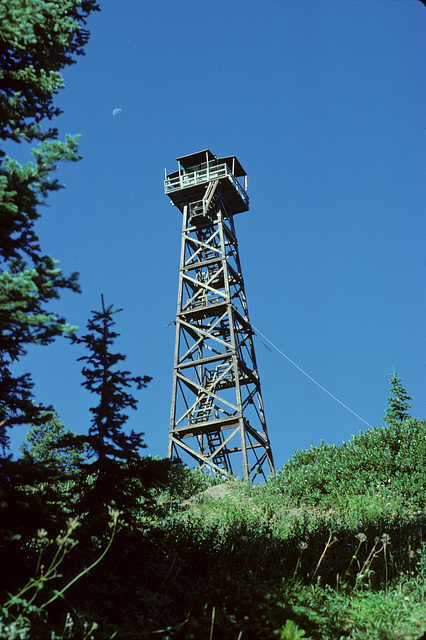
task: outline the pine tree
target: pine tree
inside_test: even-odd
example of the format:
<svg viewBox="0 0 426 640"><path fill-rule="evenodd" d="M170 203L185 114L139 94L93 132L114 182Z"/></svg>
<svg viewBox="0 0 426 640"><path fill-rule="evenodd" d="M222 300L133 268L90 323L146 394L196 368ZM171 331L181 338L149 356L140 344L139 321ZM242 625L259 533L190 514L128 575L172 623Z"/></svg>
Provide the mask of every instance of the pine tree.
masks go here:
<svg viewBox="0 0 426 640"><path fill-rule="evenodd" d="M43 0L0 0L0 140L7 141L10 148L17 142L31 147L33 161L23 166L0 149L0 446L5 450L8 444L7 429L17 424L37 424L49 418L43 408L34 402L30 374L15 376L12 366L24 356L30 344L47 345L60 335L71 333L73 329L63 318L52 312L50 304L62 290L78 291L77 275L64 276L56 260L43 254L34 226L40 216L39 207L45 203L49 193L62 187L53 175L58 163L65 160L78 161L78 136L67 136L65 141L58 141L58 129L44 125L61 113L53 104L54 96L63 85L61 69L75 62L75 57L83 54L89 35L84 27L89 14L99 8L94 0L62 0L58 2Z"/></svg>
<svg viewBox="0 0 426 640"><path fill-rule="evenodd" d="M407 393L401 383L402 381L394 370L392 375L390 377L390 395L387 401L387 407L385 415L383 419L386 423L391 424L397 422L402 422L411 418L407 411L412 405L408 402L413 399Z"/></svg>
<svg viewBox="0 0 426 640"><path fill-rule="evenodd" d="M124 428L128 419L128 409L136 410L137 402L130 389L142 390L152 378L148 376L132 376L129 371L119 369L119 365L127 358L123 355L112 351L113 343L120 335L114 329L115 324L114 315L122 309L114 310L113 305L106 307L102 295L102 311L93 311L87 326L89 333L79 338L74 335L71 340L88 348L89 354L78 359L86 363L82 370L85 381L81 384L98 398L98 403L90 409L92 416L91 425L87 436L75 436L74 442L87 443L89 447L89 455L94 457L94 461L86 464L77 490L81 496L79 508L83 515L88 513L91 524L107 519L109 507L120 508L128 519L132 520L132 513L141 506L141 496L146 495L151 484L164 474L169 466L168 461L156 461L141 457L140 450L146 446L143 442L143 433L125 432Z"/></svg>

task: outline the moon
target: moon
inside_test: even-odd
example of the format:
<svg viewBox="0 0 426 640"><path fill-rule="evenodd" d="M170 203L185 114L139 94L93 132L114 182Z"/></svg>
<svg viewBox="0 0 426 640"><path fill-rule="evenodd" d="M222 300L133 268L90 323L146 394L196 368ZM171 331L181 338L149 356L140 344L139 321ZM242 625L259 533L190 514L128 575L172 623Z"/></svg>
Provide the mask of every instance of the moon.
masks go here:
<svg viewBox="0 0 426 640"><path fill-rule="evenodd" d="M123 110L119 108L115 108L113 111L113 116L115 116Z"/></svg>

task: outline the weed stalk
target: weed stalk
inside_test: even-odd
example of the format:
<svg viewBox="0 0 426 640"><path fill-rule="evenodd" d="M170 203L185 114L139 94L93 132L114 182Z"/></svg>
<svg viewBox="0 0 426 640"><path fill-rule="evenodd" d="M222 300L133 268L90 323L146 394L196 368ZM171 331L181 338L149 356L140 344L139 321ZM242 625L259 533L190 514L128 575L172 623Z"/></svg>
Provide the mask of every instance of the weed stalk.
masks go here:
<svg viewBox="0 0 426 640"><path fill-rule="evenodd" d="M320 559L319 559L312 577L311 582L313 582L318 570L321 563L324 558L327 551L337 540L337 538L332 536L334 535L333 534L331 530L327 541L321 556Z"/></svg>

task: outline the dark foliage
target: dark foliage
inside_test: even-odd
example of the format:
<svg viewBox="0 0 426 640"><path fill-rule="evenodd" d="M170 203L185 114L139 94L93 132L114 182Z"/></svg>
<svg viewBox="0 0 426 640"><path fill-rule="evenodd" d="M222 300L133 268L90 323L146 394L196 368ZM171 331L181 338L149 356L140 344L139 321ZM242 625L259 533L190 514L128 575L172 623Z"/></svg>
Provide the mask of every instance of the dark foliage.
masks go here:
<svg viewBox="0 0 426 640"><path fill-rule="evenodd" d="M50 421L38 426L33 426L26 435L25 440L20 446L20 449L24 455L26 457L40 463L45 467L56 473L59 478L65 479L78 473L82 464L87 461L88 453L88 447L86 443L78 443L74 446L64 446L63 441L72 439L74 435L68 428L67 430L56 414Z"/></svg>
<svg viewBox="0 0 426 640"><path fill-rule="evenodd" d="M143 433L125 432L129 409L135 410L138 402L131 392L132 388L139 390L145 388L151 378L147 376L132 376L129 371L120 369L119 365L127 358L123 355L112 351L113 343L119 335L114 329L115 323L114 316L119 310L114 310L112 305L106 307L102 295L102 308L100 312L95 311L87 326L89 333L80 338L72 336L73 342L85 346L90 354L80 358L85 364L82 371L85 381L81 384L97 397L98 403L91 408L92 420L88 435L68 437L68 442L77 445L87 444L90 460L81 465L83 473L78 476L75 490L80 497L77 508L81 514L87 516L91 524L91 529L104 528L111 508L119 509L127 520L132 520L144 501L149 500L150 488L167 479L170 466L170 462L141 457L140 450L146 446L143 442Z"/></svg>
<svg viewBox="0 0 426 640"><path fill-rule="evenodd" d="M8 445L7 429L20 424L42 423L47 419L46 408L34 403L30 374L16 376L11 367L25 355L29 345L47 345L60 335L69 333L72 329L64 319L52 311L51 303L64 290L78 291L77 275L63 276L56 260L43 254L34 226L40 215L39 206L44 204L50 192L62 187L52 176L59 162L66 160L78 161L77 143L78 137L67 136L65 143L58 140L58 131L54 128L47 128L43 125L61 112L53 104L53 97L63 85L61 69L75 62L75 56L82 54L89 35L84 27L89 14L98 9L95 0L65 0L61 2L41 2L34 0L23 2L0 1L0 139L10 143L39 144L31 149L33 161L24 166L0 151L0 413L0 445L4 450Z"/></svg>
<svg viewBox="0 0 426 640"><path fill-rule="evenodd" d="M41 464L35 464L33 460L24 456L18 461L7 458L2 460L0 499L0 565L3 569L0 573L0 589L2 599L7 591L12 591L18 586L24 584L28 577L29 567L35 565L36 549L32 543L39 529L48 529L53 536L58 532L65 518L62 508L64 500L57 487L59 476Z"/></svg>

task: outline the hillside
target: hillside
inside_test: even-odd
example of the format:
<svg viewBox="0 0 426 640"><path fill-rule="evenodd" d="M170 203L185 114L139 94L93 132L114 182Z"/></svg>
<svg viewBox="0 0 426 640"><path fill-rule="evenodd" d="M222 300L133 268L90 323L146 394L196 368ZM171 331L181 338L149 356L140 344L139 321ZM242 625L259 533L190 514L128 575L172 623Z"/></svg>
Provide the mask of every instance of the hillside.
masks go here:
<svg viewBox="0 0 426 640"><path fill-rule="evenodd" d="M153 493L151 502L142 507L135 525L118 526L106 555L86 575L85 568L97 562L111 534L89 538L76 524L68 526L69 539L76 538L80 544L64 543L66 535L48 544L43 536L26 547L27 558L35 562L39 550L46 568L48 559L60 561L47 580L43 580L40 564L38 581L7 604L2 630L3 638L42 638L54 632L54 638L164 638L237 640L253 638L372 639L416 640L426 631L426 555L424 547L426 475L424 471L426 422L412 419L361 433L341 446L320 445L297 453L265 485L253 485L233 479L213 490L214 480L199 471L175 465L167 484Z"/></svg>

